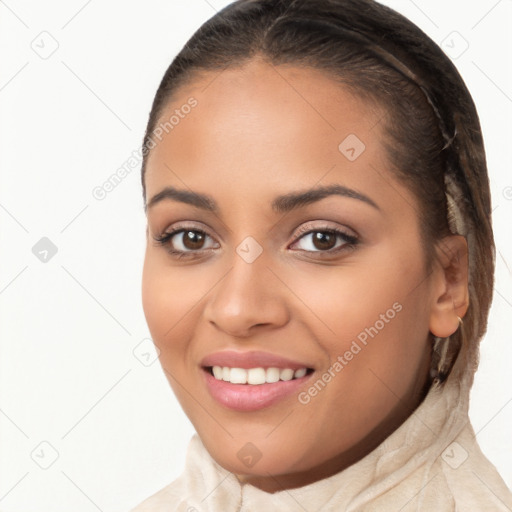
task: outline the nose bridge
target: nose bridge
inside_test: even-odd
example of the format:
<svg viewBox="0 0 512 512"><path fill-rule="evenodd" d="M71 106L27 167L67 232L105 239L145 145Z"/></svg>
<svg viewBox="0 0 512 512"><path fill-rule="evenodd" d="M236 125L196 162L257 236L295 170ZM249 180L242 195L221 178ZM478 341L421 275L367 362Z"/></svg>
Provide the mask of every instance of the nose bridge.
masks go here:
<svg viewBox="0 0 512 512"><path fill-rule="evenodd" d="M276 279L267 267L269 259L264 252L263 247L252 237L246 237L236 248L230 260L230 270L214 289L204 313L208 321L212 322L220 329L232 335L241 336L247 336L254 325L271 325L278 326L285 324L288 317L284 294L279 291L279 284L274 282L268 284Z"/></svg>

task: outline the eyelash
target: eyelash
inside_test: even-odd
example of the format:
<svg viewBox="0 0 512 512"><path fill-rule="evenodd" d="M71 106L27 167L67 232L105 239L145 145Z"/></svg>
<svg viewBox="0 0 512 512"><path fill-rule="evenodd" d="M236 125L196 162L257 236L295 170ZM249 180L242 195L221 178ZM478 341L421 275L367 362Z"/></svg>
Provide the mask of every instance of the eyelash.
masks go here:
<svg viewBox="0 0 512 512"><path fill-rule="evenodd" d="M340 252L353 249L359 242L356 236L350 235L338 228L323 226L311 228L312 227L304 226L298 230L297 235L292 245L309 234L319 232L333 234L342 239L345 243L339 247L323 251L310 251L302 250L302 252L313 253L317 254L321 257L327 256L331 256ZM190 257L198 257L198 253L207 251L212 249L204 249L184 251L173 249L170 243L171 239L176 235L180 233L191 232L197 233L212 238L206 231L193 227L181 226L169 232L165 232L160 235L152 236L159 246L163 246L172 256L178 259Z"/></svg>

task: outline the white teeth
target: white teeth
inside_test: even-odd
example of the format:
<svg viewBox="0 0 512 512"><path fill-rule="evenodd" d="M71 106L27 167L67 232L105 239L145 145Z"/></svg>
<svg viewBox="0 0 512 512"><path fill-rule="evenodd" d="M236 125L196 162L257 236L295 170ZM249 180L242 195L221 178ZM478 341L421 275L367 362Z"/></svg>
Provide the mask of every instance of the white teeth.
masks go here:
<svg viewBox="0 0 512 512"><path fill-rule="evenodd" d="M287 381L305 376L307 372L307 368L302 368L294 371L293 369L281 369L273 367L266 368L260 367L248 369L213 366L212 369L214 377L218 380L222 380L230 382L234 384L244 384L257 385L267 383L274 383L280 380Z"/></svg>
<svg viewBox="0 0 512 512"><path fill-rule="evenodd" d="M229 382L239 384L243 384L247 383L248 379L248 372L243 369L239 368L234 368L228 369L230 368L227 369L230 371L230 375ZM250 378L250 371L249 373L249 380Z"/></svg>
<svg viewBox="0 0 512 512"><path fill-rule="evenodd" d="M262 384L266 382L266 372L264 368L252 368L247 371L244 372L247 374L247 383L250 384L256 385L258 384Z"/></svg>
<svg viewBox="0 0 512 512"><path fill-rule="evenodd" d="M287 381L292 379L294 375L294 371L291 369L282 369L280 372L280 380Z"/></svg>
<svg viewBox="0 0 512 512"><path fill-rule="evenodd" d="M279 381L280 377L280 372L278 368L275 368L271 367L266 370L266 382L269 383L273 383Z"/></svg>
<svg viewBox="0 0 512 512"><path fill-rule="evenodd" d="M219 380L223 380L223 371L221 367L219 366L213 366L212 370L213 370L214 377Z"/></svg>
<svg viewBox="0 0 512 512"><path fill-rule="evenodd" d="M294 376L294 378L300 378L304 376L306 374L307 370L306 368L302 368L300 369L295 371Z"/></svg>

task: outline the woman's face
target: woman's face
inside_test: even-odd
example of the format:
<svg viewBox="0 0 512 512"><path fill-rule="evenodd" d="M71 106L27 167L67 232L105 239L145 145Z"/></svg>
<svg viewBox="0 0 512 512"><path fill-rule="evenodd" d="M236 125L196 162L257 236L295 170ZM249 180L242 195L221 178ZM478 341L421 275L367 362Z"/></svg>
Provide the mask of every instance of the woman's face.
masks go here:
<svg viewBox="0 0 512 512"><path fill-rule="evenodd" d="M168 124L154 136L146 174L148 234L142 285L144 313L166 375L179 401L211 455L227 469L267 491L303 485L339 471L372 450L413 411L423 397L429 365L428 331L438 269L428 273L420 237L419 207L412 193L394 178L382 142L383 112L356 98L318 70L271 66L255 59L242 68L204 73L179 90L161 117ZM155 241L155 237L178 231L163 244ZM208 196L208 201L197 199L196 194ZM214 365L218 378L210 375Z"/></svg>

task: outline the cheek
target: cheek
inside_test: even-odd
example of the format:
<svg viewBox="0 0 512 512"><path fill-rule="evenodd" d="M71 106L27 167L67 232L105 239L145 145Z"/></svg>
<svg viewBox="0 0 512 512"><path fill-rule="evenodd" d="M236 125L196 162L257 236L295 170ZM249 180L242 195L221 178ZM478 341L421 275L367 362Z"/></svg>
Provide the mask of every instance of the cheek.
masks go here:
<svg viewBox="0 0 512 512"><path fill-rule="evenodd" d="M403 416L402 407L407 411L418 381L423 373L427 348L428 319L423 320L424 294L419 288L412 293L410 283L416 280L418 273L405 274L399 281L395 277L385 278L368 272L359 274L354 268L350 271L326 274L324 279L317 275L311 287L311 281L300 283L298 294L308 291L306 304L320 317L320 321L305 309L304 316L314 336L328 358L326 365L302 396L305 414L311 414L309 426L312 432L321 432L325 439L337 439L335 448L341 452L348 449L387 421L391 415ZM324 456L328 457L333 448L331 442L315 448L325 450Z"/></svg>
<svg viewBox="0 0 512 512"><path fill-rule="evenodd" d="M152 253L152 249L148 249L145 257L142 278L142 304L146 320L154 342L162 353L174 347L179 348L179 341L183 339L181 335L187 316L193 313L193 306L197 304L204 295L204 291L198 286L197 279L192 279L191 274L179 268L173 268L165 264L161 255Z"/></svg>
<svg viewBox="0 0 512 512"><path fill-rule="evenodd" d="M383 261L377 261L364 264L342 266L338 268L330 267L322 267L306 272L298 271L293 278L294 292L303 299L303 318L311 325L318 325L317 331L318 339L327 338L332 346L352 340L362 332L375 326L379 332L390 331L389 327L403 320L404 315L401 310L419 306L416 295L410 292L421 282L423 275L418 265L408 267L399 263L386 265Z"/></svg>
<svg viewBox="0 0 512 512"><path fill-rule="evenodd" d="M395 261L388 257L386 266L382 260L377 259L373 265L340 268L335 271L331 268L318 269L312 274L307 275L299 273L295 281L297 296L306 297L303 317L329 359L329 365L339 362L333 370L336 375L343 375L332 388L357 383L356 387L343 395L356 407L360 400L373 396L377 407L385 404L387 398L393 401L393 392L401 396L414 381L422 370L428 348L428 316L425 304L426 282L420 259L406 262L395 255Z"/></svg>

